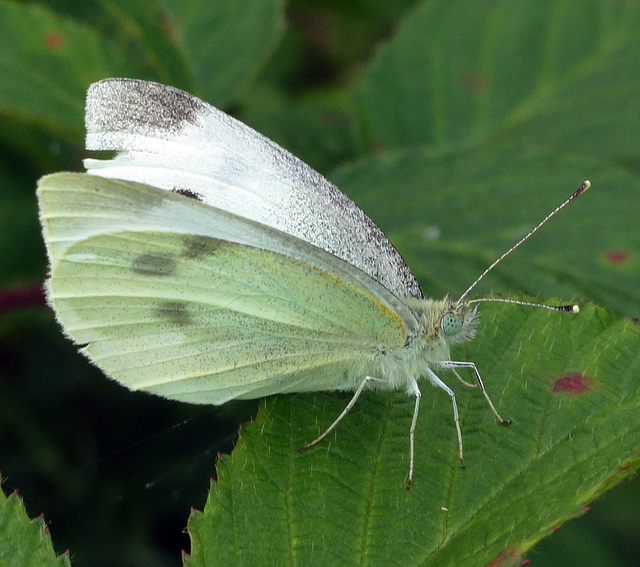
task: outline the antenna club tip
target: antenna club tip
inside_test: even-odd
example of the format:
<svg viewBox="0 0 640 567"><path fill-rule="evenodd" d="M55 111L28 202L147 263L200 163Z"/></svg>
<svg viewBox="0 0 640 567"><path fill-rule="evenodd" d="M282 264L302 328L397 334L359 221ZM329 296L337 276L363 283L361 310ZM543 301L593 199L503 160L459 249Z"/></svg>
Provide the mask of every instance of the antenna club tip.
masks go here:
<svg viewBox="0 0 640 567"><path fill-rule="evenodd" d="M562 311L576 314L580 312L580 308L579 305L575 304L570 304L572 305L565 305L556 307L555 309Z"/></svg>
<svg viewBox="0 0 640 567"><path fill-rule="evenodd" d="M576 191L573 197L577 197L588 190L590 188L591 184L589 180L585 180Z"/></svg>

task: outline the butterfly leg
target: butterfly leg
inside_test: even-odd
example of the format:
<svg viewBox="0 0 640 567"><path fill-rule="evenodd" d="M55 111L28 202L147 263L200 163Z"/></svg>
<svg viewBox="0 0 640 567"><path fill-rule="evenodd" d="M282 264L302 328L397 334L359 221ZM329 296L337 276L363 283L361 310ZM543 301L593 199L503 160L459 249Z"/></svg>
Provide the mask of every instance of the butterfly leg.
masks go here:
<svg viewBox="0 0 640 567"><path fill-rule="evenodd" d="M464 380L454 368L450 368L459 381L465 386L469 388L478 388L479 384L475 383L471 383Z"/></svg>
<svg viewBox="0 0 640 567"><path fill-rule="evenodd" d="M497 420L501 424L510 424L512 420L505 420L499 415L486 390L484 384L475 364L473 362L463 361L443 361L439 363L439 367L452 369L457 376L456 368L472 368L475 374L479 386L488 404ZM467 384L466 382L461 379L463 383Z"/></svg>
<svg viewBox="0 0 640 567"><path fill-rule="evenodd" d="M459 457L461 465L461 468L465 468L463 453L462 435L459 420L459 414L455 394L430 368L426 368L426 376L433 385L445 391L451 399L453 408L454 420L457 434L459 450Z"/></svg>
<svg viewBox="0 0 640 567"><path fill-rule="evenodd" d="M409 470L406 488L408 491L411 487L414 469L414 457L415 451L414 447L415 443L415 433L421 397L421 393L417 384L417 382L413 381L407 394L413 394L415 397L415 403L414 412L410 428L410 457Z"/></svg>
<svg viewBox="0 0 640 567"><path fill-rule="evenodd" d="M325 438L337 425L345 416L355 404L360 395L369 381L374 380L372 377L366 376L355 392L352 398L345 408L335 420L321 435L311 442L306 444L299 449L299 453L313 446Z"/></svg>

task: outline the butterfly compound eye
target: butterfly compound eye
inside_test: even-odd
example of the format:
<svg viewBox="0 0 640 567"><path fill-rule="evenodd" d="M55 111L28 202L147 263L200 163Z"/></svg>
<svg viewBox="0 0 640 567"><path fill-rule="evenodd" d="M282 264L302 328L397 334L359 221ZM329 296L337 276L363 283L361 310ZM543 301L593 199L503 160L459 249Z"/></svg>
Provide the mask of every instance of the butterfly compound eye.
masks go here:
<svg viewBox="0 0 640 567"><path fill-rule="evenodd" d="M449 335L453 335L457 333L461 330L462 326L462 320L457 314L448 313L444 315L442 321L441 326L445 334Z"/></svg>

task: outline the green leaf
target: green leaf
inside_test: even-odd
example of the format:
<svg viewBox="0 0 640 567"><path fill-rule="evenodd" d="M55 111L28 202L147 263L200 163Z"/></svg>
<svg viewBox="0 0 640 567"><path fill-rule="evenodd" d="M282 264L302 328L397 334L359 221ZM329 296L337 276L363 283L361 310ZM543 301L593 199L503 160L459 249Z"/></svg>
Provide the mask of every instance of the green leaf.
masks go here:
<svg viewBox="0 0 640 567"><path fill-rule="evenodd" d="M418 3L414 11L406 16L391 40L380 49L356 89L356 98L365 131L373 143L387 147L427 144L442 147L470 144L499 139L547 145L563 152L578 151L604 158L635 159L639 148L640 113L637 103L640 87L637 77L637 62L640 57L640 4L633 2L546 0L534 2L493 2L489 4L472 0L438 0Z"/></svg>
<svg viewBox="0 0 640 567"><path fill-rule="evenodd" d="M231 3L226 1L182 0L160 3L143 0L102 0L104 11L93 25L79 22L37 4L0 0L0 78L0 113L27 123L34 124L67 140L80 140L84 134L83 123L84 97L89 84L102 78L118 76L151 78L185 88L218 105L228 104L256 74L275 46L282 33L282 0L244 0Z"/></svg>
<svg viewBox="0 0 640 567"><path fill-rule="evenodd" d="M324 430L345 406L350 395L281 396L266 403L256 421L243 429L233 456L220 459L218 482L213 484L204 512L193 512L188 524L194 547L186 565L307 565L483 565L501 553L519 556L566 519L583 513L584 507L598 494L640 466L635 432L640 426L640 390L638 385L640 333L636 324L615 320L602 310L588 305L577 315L488 303L482 307L484 326L467 349L459 349L455 359L475 361L499 410L514 423L509 427L497 426L481 394L450 380L458 395L467 469L460 469L449 398L443 392L425 386L417 431L416 474L412 490L406 491L408 433L414 401L401 394L366 393L327 441L301 455L295 450Z"/></svg>
<svg viewBox="0 0 640 567"><path fill-rule="evenodd" d="M636 228L640 212L640 181L637 176L583 157L523 146L496 145L452 152L404 151L366 158L340 170L332 177L381 227L399 249L429 297L460 296L482 271L571 194L586 177L592 181L592 188L553 219L520 248L495 268L479 285L475 292L526 292L543 297L557 295L567 302L577 297L594 301L622 315L637 316L640 291L637 284L640 271L640 259L634 251L640 249L640 234Z"/></svg>
<svg viewBox="0 0 640 567"><path fill-rule="evenodd" d="M13 493L7 497L0 489L0 564L4 567L37 567L54 566L59 567L70 566L69 553L67 552L57 557L52 546L50 534L42 516L31 520L28 516L23 503L17 493Z"/></svg>
<svg viewBox="0 0 640 567"><path fill-rule="evenodd" d="M166 0L162 2L147 0L100 0L107 12L111 14L121 35L121 41L129 41L139 50L142 62L149 75L157 80L183 88L217 105L223 106L229 103L253 78L275 47L283 32L283 0L240 0L233 2L222 0Z"/></svg>
<svg viewBox="0 0 640 567"><path fill-rule="evenodd" d="M38 123L41 127L67 139L80 138L84 135L83 124L84 97L88 83L116 69L122 74L132 73L135 68L127 63L125 54L117 49L109 42L103 42L98 34L68 18L59 15L37 4L20 4L4 0L0 0L0 35L3 39L0 49L0 77L4 78L0 83L0 109L3 114L31 123Z"/></svg>
<svg viewBox="0 0 640 567"><path fill-rule="evenodd" d="M165 0L165 6L177 25L176 29L182 53L188 64L198 92L214 104L225 106L244 89L255 76L274 50L283 33L284 26L283 9L283 0L239 0L232 2L224 0L183 0L179 1Z"/></svg>

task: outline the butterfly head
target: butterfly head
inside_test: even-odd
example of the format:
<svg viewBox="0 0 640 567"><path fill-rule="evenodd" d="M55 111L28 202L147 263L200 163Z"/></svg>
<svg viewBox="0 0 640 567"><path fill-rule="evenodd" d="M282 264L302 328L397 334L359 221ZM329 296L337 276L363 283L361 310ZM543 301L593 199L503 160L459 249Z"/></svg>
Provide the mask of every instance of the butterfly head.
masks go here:
<svg viewBox="0 0 640 567"><path fill-rule="evenodd" d="M447 295L443 300L413 300L407 302L420 324L422 341L429 343L440 341L450 346L470 340L475 334L478 318L478 307L463 301L454 301Z"/></svg>
<svg viewBox="0 0 640 567"><path fill-rule="evenodd" d="M474 335L476 331L479 316L477 307L466 302L458 302L452 301L448 295L444 300L444 313L440 319L439 326L441 335L446 342L450 345L458 344L470 340Z"/></svg>

